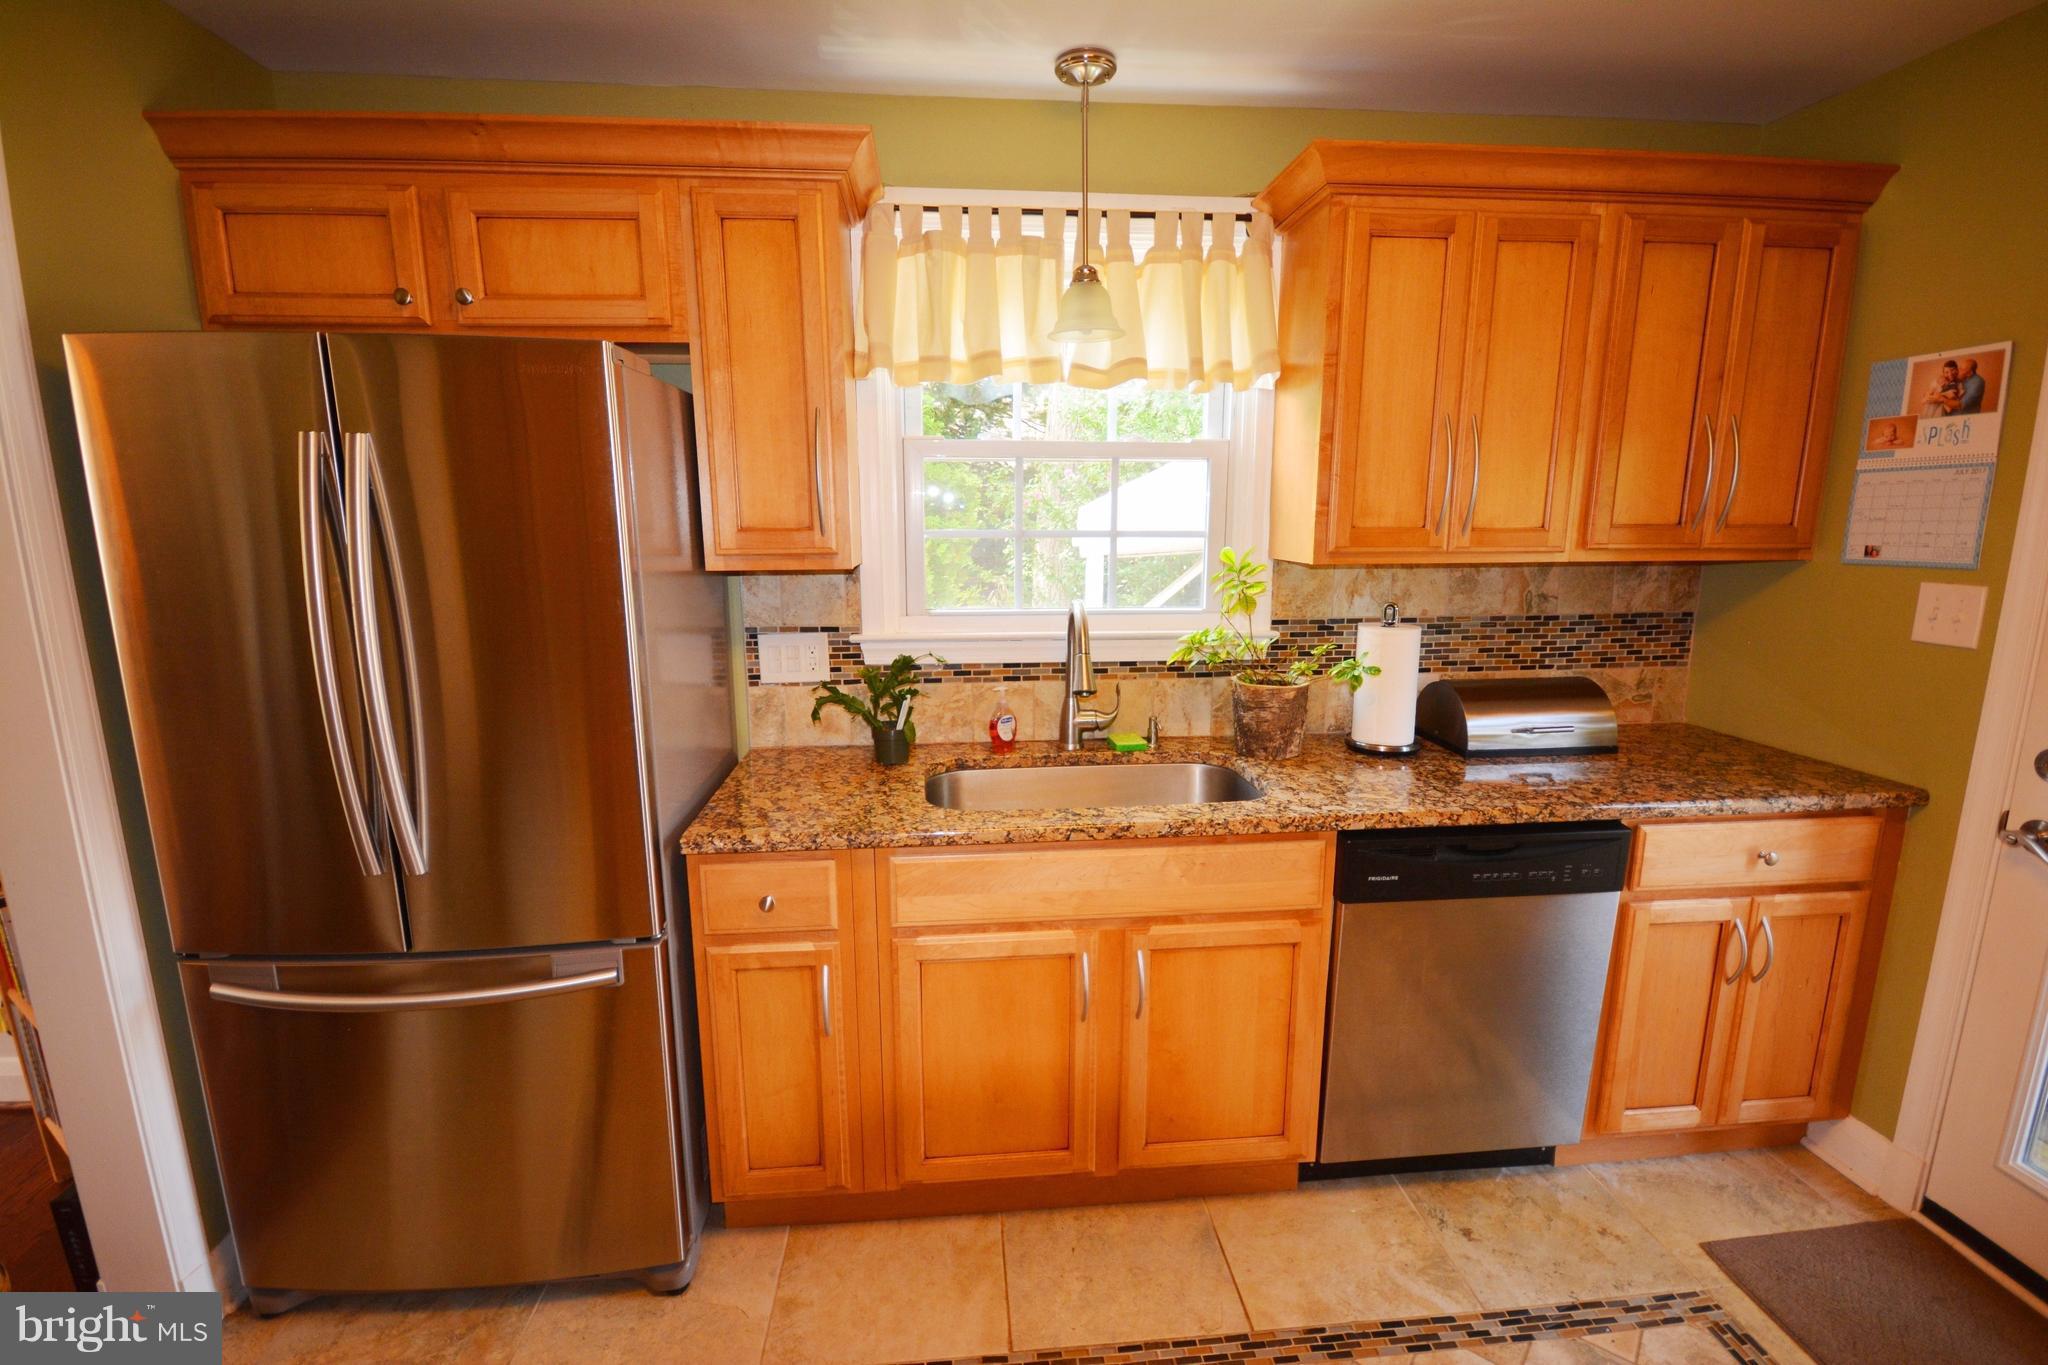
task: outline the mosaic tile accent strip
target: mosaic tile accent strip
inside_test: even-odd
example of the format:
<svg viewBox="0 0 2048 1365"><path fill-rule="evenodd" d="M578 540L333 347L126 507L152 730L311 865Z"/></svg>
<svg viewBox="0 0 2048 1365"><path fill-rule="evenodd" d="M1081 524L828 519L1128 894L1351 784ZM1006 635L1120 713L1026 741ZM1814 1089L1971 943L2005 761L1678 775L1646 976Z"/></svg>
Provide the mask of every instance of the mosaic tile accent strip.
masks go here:
<svg viewBox="0 0 2048 1365"><path fill-rule="evenodd" d="M1773 1357L1716 1302L1698 1290L1625 1298L1576 1301L1549 1306L1166 1339L1097 1346L1061 1348L970 1358L982 1365L1034 1365L1043 1361L1068 1365L1152 1365L1156 1362L1293 1362L1423 1356L1437 1351L1689 1325L1704 1329L1725 1350L1732 1365L1768 1365Z"/></svg>
<svg viewBox="0 0 2048 1365"><path fill-rule="evenodd" d="M1420 618L1423 629L1422 669L1426 673L1570 672L1604 668L1687 667L1695 618L1689 610ZM1058 680L1064 673L1059 661L929 664L924 671L932 681L979 682L1033 682ZM1356 620L1336 618L1275 619L1275 635L1292 650L1327 642L1344 649L1355 641ZM829 635L830 678L843 683L854 678L861 664L860 649L849 633L836 625L789 628ZM1159 662L1101 663L1097 671L1106 677L1188 676L1191 672ZM748 683L760 685L758 629L750 624L745 633Z"/></svg>

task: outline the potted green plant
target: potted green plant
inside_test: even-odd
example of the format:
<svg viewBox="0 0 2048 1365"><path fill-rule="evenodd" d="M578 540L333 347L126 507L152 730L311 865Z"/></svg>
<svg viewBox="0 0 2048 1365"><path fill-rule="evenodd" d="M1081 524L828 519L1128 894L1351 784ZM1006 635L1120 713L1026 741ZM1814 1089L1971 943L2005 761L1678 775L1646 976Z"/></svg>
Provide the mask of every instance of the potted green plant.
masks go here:
<svg viewBox="0 0 2048 1365"><path fill-rule="evenodd" d="M919 660L925 658L944 664L939 656L900 654L885 666L864 665L857 674L866 691L866 697L844 690L828 680L815 686L811 722L817 723L828 705L842 709L870 727L876 761L887 766L906 763L916 736L916 726L910 715L912 701L922 693Z"/></svg>
<svg viewBox="0 0 2048 1365"><path fill-rule="evenodd" d="M1356 691L1365 677L1379 675L1379 667L1365 663L1362 655L1328 659L1335 647L1330 641L1291 653L1277 647L1276 639L1255 636L1252 626L1258 600L1268 591L1267 568L1249 552L1241 554L1226 546L1219 553L1220 568L1210 579L1217 592L1220 623L1185 634L1168 659L1175 664L1231 674L1234 727L1238 752L1250 758L1290 758L1299 755L1306 723L1309 683L1323 672Z"/></svg>

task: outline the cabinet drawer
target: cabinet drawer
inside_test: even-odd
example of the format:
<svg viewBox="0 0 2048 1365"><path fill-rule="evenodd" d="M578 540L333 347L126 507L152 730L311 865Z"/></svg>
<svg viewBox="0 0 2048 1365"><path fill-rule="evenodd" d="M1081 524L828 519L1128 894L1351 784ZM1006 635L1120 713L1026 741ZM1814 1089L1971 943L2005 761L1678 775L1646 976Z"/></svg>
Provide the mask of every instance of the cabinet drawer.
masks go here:
<svg viewBox="0 0 2048 1365"><path fill-rule="evenodd" d="M1634 889L1730 886L1745 887L1820 882L1860 882L1871 878L1882 822L1878 817L1838 817L1810 819L1742 819L1644 825L1638 830L1639 850Z"/></svg>
<svg viewBox="0 0 2048 1365"><path fill-rule="evenodd" d="M894 925L1010 923L1054 919L1267 911L1316 911L1330 903L1331 835L1207 842L1144 841L1017 848L908 851L886 855L878 871Z"/></svg>
<svg viewBox="0 0 2048 1365"><path fill-rule="evenodd" d="M695 908L705 933L757 933L784 930L831 930L839 927L842 855L819 853L815 854L715 857L693 860L696 888Z"/></svg>

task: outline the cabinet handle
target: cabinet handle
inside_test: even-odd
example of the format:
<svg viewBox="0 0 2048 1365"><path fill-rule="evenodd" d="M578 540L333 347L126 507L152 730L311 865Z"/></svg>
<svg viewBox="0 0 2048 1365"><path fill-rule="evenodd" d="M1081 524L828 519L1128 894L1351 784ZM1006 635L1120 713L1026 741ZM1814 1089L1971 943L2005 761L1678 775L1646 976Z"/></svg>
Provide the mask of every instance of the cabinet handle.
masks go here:
<svg viewBox="0 0 2048 1365"><path fill-rule="evenodd" d="M1147 950L1140 947L1136 954L1137 988L1134 1018L1141 1018L1144 1012L1148 987Z"/></svg>
<svg viewBox="0 0 2048 1365"><path fill-rule="evenodd" d="M1776 867L1780 862L1781 858L1779 853L1774 850L1759 851L1757 858L1767 867Z"/></svg>
<svg viewBox="0 0 2048 1365"><path fill-rule="evenodd" d="M1080 1020L1085 1023L1089 1017L1091 1001L1091 978L1090 955L1084 951L1080 959L1080 979L1081 991Z"/></svg>
<svg viewBox="0 0 2048 1365"><path fill-rule="evenodd" d="M764 913L772 912L776 906L775 898L772 893L763 895L758 902L760 911Z"/></svg>
<svg viewBox="0 0 2048 1365"><path fill-rule="evenodd" d="M1717 533L1724 529L1730 516L1735 499L1742 468L1742 449L1740 441L1739 419L1731 413L1730 420L1732 459L1730 485L1714 528Z"/></svg>
<svg viewBox="0 0 2048 1365"><path fill-rule="evenodd" d="M1717 463L1717 452L1713 424L1710 418L1702 414L1701 426L1706 439L1707 457L1705 475L1702 481L1699 504L1695 513L1687 522L1688 529L1703 523L1710 500L1713 478Z"/></svg>
<svg viewBox="0 0 2048 1365"><path fill-rule="evenodd" d="M820 439L822 420L822 409L814 406L812 455L814 498L820 533L824 533L826 522L823 465Z"/></svg>
<svg viewBox="0 0 2048 1365"><path fill-rule="evenodd" d="M1761 916L1760 920L1765 956L1763 964L1750 978L1752 984L1760 982L1767 976L1774 964L1775 954L1774 937L1771 922L1768 916Z"/></svg>
<svg viewBox="0 0 2048 1365"><path fill-rule="evenodd" d="M475 301L475 297L471 291L465 287L459 287L455 292L455 301L460 305L466 306L471 304Z"/></svg>
<svg viewBox="0 0 2048 1365"><path fill-rule="evenodd" d="M1734 968L1723 980L1723 985L1733 985L1744 973L1748 965L1750 954L1750 944L1745 925L1741 919L1730 921L1741 947L1741 956Z"/></svg>
<svg viewBox="0 0 2048 1365"><path fill-rule="evenodd" d="M413 301L412 291L400 284L393 292L393 302L402 307L411 305Z"/></svg>
<svg viewBox="0 0 2048 1365"><path fill-rule="evenodd" d="M1473 527L1480 482L1482 456L1479 420L1477 414L1473 414L1470 419L1474 453L1471 482L1468 497L1468 504L1463 523L1463 533L1469 535Z"/></svg>
<svg viewBox="0 0 2048 1365"><path fill-rule="evenodd" d="M819 975L822 1027L823 1036L829 1037L833 1036L830 973L830 963L820 965Z"/></svg>
<svg viewBox="0 0 2048 1365"><path fill-rule="evenodd" d="M1437 519L1433 531L1443 531L1448 523L1453 488L1455 457L1455 436L1452 416L1447 411L1444 415L1445 445L1445 475L1442 499Z"/></svg>

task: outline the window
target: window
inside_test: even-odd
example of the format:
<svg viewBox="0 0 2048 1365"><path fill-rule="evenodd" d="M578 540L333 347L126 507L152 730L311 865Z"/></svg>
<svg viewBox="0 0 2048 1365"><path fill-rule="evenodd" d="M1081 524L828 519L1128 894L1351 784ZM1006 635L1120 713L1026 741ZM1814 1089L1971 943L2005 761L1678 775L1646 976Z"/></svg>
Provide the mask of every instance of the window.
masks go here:
<svg viewBox="0 0 2048 1365"><path fill-rule="evenodd" d="M932 648L956 661L1057 659L1064 646L1064 617L1071 600L1087 605L1099 659L1162 659L1178 637L1214 615L1210 573L1223 544L1262 545L1264 504L1251 468L1253 438L1266 409L1263 394L1155 390L1138 381L1108 390L987 380L967 386L932 383L902 390L877 379L862 395L877 409L863 427L864 441L884 448L863 462L881 474L868 506L894 524L870 526L863 576L863 653L872 660Z"/></svg>

